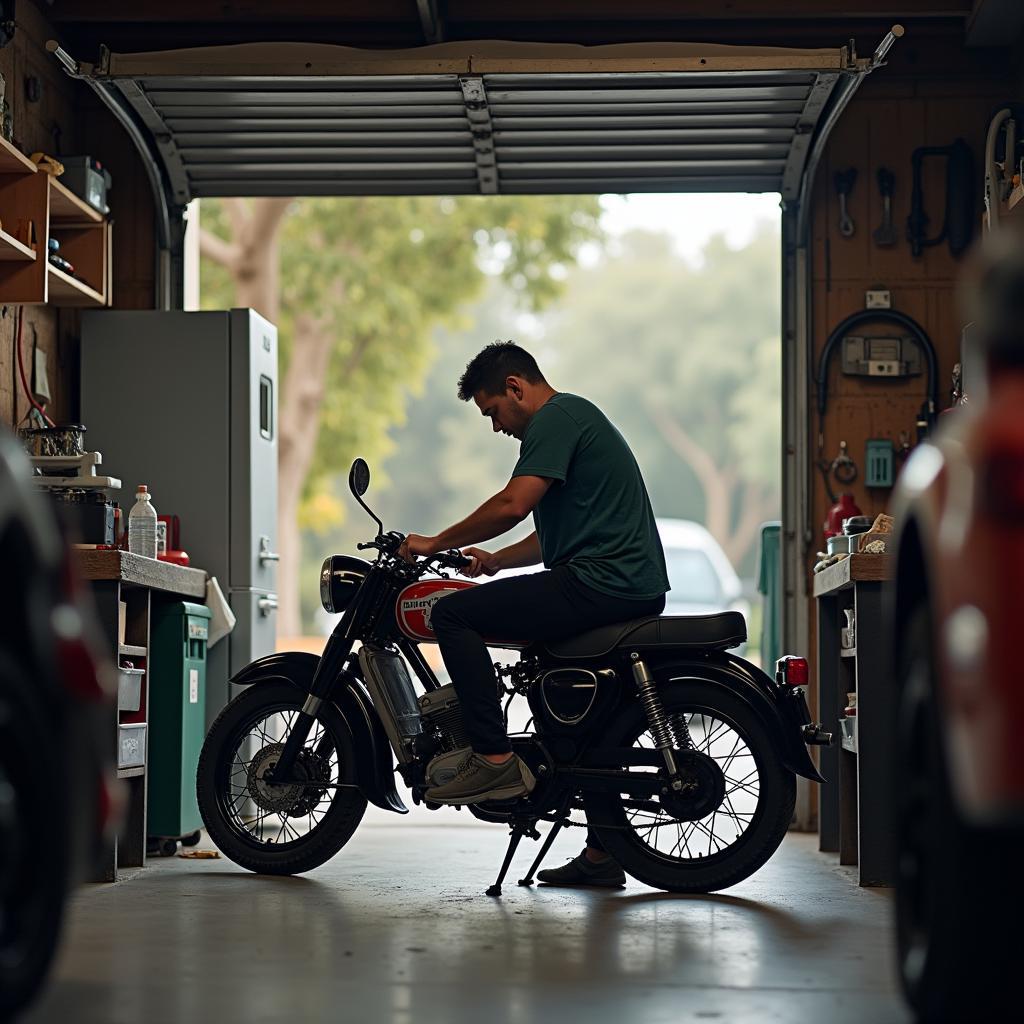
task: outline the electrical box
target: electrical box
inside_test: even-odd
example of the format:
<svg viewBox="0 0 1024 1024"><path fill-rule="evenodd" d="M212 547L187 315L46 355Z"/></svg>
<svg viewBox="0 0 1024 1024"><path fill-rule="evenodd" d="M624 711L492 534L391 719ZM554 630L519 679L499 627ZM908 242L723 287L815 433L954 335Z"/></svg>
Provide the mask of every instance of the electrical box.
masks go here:
<svg viewBox="0 0 1024 1024"><path fill-rule="evenodd" d="M851 335L843 338L841 367L844 374L888 378L901 378L922 374L922 354L916 341L912 337L860 336Z"/></svg>

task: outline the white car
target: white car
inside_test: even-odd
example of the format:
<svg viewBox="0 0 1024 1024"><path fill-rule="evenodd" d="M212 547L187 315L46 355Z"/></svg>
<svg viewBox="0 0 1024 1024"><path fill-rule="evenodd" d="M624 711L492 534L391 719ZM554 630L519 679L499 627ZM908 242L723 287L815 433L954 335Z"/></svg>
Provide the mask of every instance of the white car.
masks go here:
<svg viewBox="0 0 1024 1024"><path fill-rule="evenodd" d="M699 615L731 610L740 611L748 621L750 609L749 603L742 596L741 582L727 556L718 543L704 526L689 520L658 518L656 524L663 544L671 590L667 595L665 615Z"/></svg>

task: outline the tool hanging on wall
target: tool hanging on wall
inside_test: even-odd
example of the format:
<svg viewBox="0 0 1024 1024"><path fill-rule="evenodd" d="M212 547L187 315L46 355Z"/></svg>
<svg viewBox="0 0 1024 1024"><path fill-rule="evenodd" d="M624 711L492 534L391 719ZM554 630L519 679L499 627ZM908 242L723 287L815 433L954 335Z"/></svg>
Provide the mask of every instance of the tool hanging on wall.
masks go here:
<svg viewBox="0 0 1024 1024"><path fill-rule="evenodd" d="M920 147L914 150L912 157L912 172L913 180L910 216L907 221L907 236L914 258L919 257L924 249L947 241L952 255L957 257L967 248L973 235L975 202L973 157L970 147L959 137L951 145L943 147ZM929 218L925 211L922 178L924 160L930 157L946 158L946 187L944 220L939 234L931 238L926 235Z"/></svg>
<svg viewBox="0 0 1024 1024"><path fill-rule="evenodd" d="M834 176L835 189L839 199L839 219L838 228L841 235L848 238L855 234L855 225L849 213L848 206L848 200L857 176L857 171L854 167L844 171L836 172Z"/></svg>
<svg viewBox="0 0 1024 1024"><path fill-rule="evenodd" d="M989 232L998 231L1003 203L1009 199L1015 188L1014 178L1018 171L1017 113L1013 107L1007 106L998 111L991 120L987 131L984 158L984 216Z"/></svg>
<svg viewBox="0 0 1024 1024"><path fill-rule="evenodd" d="M841 440L839 453L831 463L830 470L838 482L844 485L852 484L858 478L858 468L855 462L849 454L847 442Z"/></svg>
<svg viewBox="0 0 1024 1024"><path fill-rule="evenodd" d="M882 224L873 232L873 238L876 245L880 247L891 247L896 245L898 241L898 235L893 223L892 214L892 198L894 193L895 179L893 172L881 166L877 172L877 179L880 196L882 197L883 211Z"/></svg>

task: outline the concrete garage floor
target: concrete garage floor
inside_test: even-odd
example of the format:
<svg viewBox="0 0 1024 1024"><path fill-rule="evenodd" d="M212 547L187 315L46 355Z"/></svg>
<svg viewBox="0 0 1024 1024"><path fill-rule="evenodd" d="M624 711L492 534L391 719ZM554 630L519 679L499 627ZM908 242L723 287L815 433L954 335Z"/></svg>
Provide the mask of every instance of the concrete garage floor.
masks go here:
<svg viewBox="0 0 1024 1024"><path fill-rule="evenodd" d="M112 886L87 886L74 897L64 944L49 988L25 1021L88 1024L161 1024L165 1022L360 1022L472 1024L665 1022L883 1024L908 1021L896 993L892 969L888 893L857 888L850 871L816 852L816 836L792 835L760 874L724 894L677 898L631 882L624 891L596 892L515 886L538 846L524 840L500 902L482 895L500 864L506 834L499 826L447 825L366 824L336 859L304 878L255 877L226 861L153 860L140 877ZM582 832L574 830L557 841L548 863L555 866L582 847Z"/></svg>

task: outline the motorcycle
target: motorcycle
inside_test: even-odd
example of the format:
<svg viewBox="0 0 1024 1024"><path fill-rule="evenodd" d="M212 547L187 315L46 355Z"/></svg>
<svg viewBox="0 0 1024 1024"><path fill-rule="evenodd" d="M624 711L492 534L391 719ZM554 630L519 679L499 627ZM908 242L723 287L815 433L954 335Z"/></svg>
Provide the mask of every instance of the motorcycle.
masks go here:
<svg viewBox="0 0 1024 1024"><path fill-rule="evenodd" d="M524 696L532 713L532 730L511 735L511 744L538 781L528 796L469 804L473 816L510 827L510 842L497 879L486 893L497 897L521 838L539 839L538 823L553 825L521 885L529 885L558 832L567 826L592 827L623 870L643 883L671 892L704 893L733 886L760 868L778 848L793 817L797 774L822 783L806 745L830 743L833 738L810 720L802 686L808 682L804 658L780 658L774 679L728 650L747 639L743 615L727 612L712 615L648 618L610 625L556 640L488 638L488 646L521 652L517 662L495 666L495 690L508 701ZM453 549L409 563L397 554L405 536L388 530L364 501L370 468L359 458L348 476L352 495L378 526L376 538L357 547L376 551L373 560L334 554L323 563L319 588L325 610L342 614L322 654L276 653L255 661L232 678L248 688L227 705L211 728L201 753L197 781L199 807L211 838L233 862L258 873L289 874L311 870L335 855L355 833L368 803L399 814L409 811L394 787L396 769L416 802L436 810L425 791L450 779L462 749L469 746L454 686L440 684L418 646L435 641L430 610L447 594L478 584L451 576L471 561Z"/></svg>

